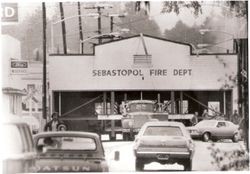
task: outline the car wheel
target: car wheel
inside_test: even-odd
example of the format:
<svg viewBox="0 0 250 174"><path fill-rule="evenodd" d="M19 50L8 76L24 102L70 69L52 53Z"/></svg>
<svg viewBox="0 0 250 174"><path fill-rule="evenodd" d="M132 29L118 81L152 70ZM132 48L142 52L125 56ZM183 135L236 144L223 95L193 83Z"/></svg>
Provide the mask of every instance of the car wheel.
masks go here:
<svg viewBox="0 0 250 174"><path fill-rule="evenodd" d="M232 139L233 142L238 142L239 138L238 140L238 135L236 134L235 133Z"/></svg>
<svg viewBox="0 0 250 174"><path fill-rule="evenodd" d="M143 171L144 167L144 163L142 159L136 158L136 162L135 167L136 167L136 171Z"/></svg>
<svg viewBox="0 0 250 174"><path fill-rule="evenodd" d="M210 139L210 134L207 132L206 131L203 135L203 140L204 142L208 142Z"/></svg>
<svg viewBox="0 0 250 174"><path fill-rule="evenodd" d="M188 159L184 164L184 170L187 171L192 171L192 159Z"/></svg>

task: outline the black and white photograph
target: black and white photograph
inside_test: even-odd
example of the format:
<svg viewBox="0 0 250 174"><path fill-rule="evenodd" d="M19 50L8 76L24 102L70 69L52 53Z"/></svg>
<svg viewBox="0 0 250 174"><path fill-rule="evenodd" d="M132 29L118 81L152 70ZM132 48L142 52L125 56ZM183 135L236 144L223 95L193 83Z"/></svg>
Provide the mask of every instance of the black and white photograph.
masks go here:
<svg viewBox="0 0 250 174"><path fill-rule="evenodd" d="M77 1L43 0L8 0L1 0L1 11L0 65L1 71L0 84L2 88L0 107L1 132L0 173L6 174L29 173L74 173L103 172L128 173L147 172L151 173L166 172L208 172L226 171L249 172L249 119L248 20L248 0L231 1L227 0L179 1L141 1L129 0L119 1L81 0Z"/></svg>

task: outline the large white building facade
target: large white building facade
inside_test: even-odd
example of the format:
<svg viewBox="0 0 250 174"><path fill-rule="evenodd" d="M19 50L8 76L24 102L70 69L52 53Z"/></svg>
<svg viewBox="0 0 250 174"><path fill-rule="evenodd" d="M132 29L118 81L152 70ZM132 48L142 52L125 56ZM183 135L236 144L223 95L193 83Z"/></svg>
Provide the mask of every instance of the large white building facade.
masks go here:
<svg viewBox="0 0 250 174"><path fill-rule="evenodd" d="M83 124L81 120L89 120L97 118L97 107L101 105L103 114L115 114L120 112L115 110L117 105L119 106L123 101L143 99L155 100L166 105L168 112L172 114L184 114L198 112L200 116L204 109L208 109L210 115L220 114L227 118L232 114L233 110L238 108L238 91L235 79L237 77L238 69L237 55L232 53L224 54L194 54L192 51L192 46L188 44L175 42L145 35L143 37L139 35L132 37L113 41L95 46L94 50L94 54L86 55L72 54L68 55L56 54L50 55L49 60L50 64L49 69L49 84L51 100L51 112L59 112L76 130L80 130Z"/></svg>

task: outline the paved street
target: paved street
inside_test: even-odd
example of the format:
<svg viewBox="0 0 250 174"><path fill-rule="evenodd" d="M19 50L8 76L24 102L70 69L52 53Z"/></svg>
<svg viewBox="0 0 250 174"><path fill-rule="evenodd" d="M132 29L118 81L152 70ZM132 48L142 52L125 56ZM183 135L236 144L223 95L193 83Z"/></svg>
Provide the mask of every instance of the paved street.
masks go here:
<svg viewBox="0 0 250 174"><path fill-rule="evenodd" d="M133 146L133 142L103 142L106 155L106 159L108 160L109 166L111 172L116 172L120 171L125 172L135 172L135 157L134 157L132 148ZM207 143L200 141L195 141L196 150L195 152L193 164L193 170L196 171L214 171L218 170L217 166L211 164L212 160L211 155L210 157L210 152L207 148L211 146L211 142ZM150 171L167 171L165 170L176 171L183 170L183 166L177 164L171 165L163 165L153 162L153 163L146 165L145 166L145 170ZM242 142L237 143L233 143L229 140L224 140L226 141L215 143L215 147L219 147L221 150L230 151L234 149L237 149L241 147ZM119 151L120 153L120 160L115 162L114 158L115 151Z"/></svg>

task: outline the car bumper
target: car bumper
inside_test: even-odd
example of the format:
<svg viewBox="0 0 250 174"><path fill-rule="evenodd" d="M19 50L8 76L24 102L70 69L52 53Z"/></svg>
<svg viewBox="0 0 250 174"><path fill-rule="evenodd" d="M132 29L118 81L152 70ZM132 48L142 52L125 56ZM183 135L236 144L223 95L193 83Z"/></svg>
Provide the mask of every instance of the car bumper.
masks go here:
<svg viewBox="0 0 250 174"><path fill-rule="evenodd" d="M152 148L144 148L140 149L140 148L134 151L136 157L141 158L151 158L159 160L179 159L188 159L192 158L193 154L192 152L185 148L174 148L176 149L169 148L165 148L155 149L155 150Z"/></svg>

